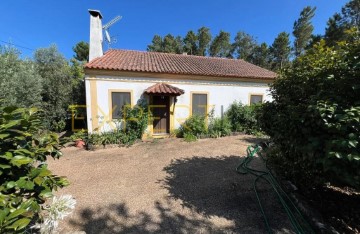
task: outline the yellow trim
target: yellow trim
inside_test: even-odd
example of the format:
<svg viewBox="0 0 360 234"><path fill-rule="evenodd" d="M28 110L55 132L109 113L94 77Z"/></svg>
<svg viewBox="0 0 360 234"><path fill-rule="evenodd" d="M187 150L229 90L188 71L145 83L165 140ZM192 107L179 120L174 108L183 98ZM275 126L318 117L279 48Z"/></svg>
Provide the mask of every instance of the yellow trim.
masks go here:
<svg viewBox="0 0 360 234"><path fill-rule="evenodd" d="M209 92L203 91L191 91L190 94L190 108L189 112L191 117L192 115L192 100L193 94L206 94L207 96L206 114L206 117L209 112L209 110L208 110L210 105L209 104Z"/></svg>
<svg viewBox="0 0 360 234"><path fill-rule="evenodd" d="M262 104L264 101L264 93L249 93L248 98L248 105L251 105L251 96L262 96Z"/></svg>
<svg viewBox="0 0 360 234"><path fill-rule="evenodd" d="M153 100L152 96L148 96L148 114L151 115L151 118L148 118L148 131L151 136L154 134L153 127L153 119L151 107Z"/></svg>
<svg viewBox="0 0 360 234"><path fill-rule="evenodd" d="M169 106L170 110L169 111L170 117L170 121L169 125L170 123L169 130L170 132L169 133L173 131L174 130L175 122L175 98L177 97L171 96L170 95Z"/></svg>
<svg viewBox="0 0 360 234"><path fill-rule="evenodd" d="M276 78L262 78L240 77L232 77L210 76L191 75L173 74L162 73L140 72L133 72L117 71L111 70L91 69L85 68L85 74L90 76L93 75L119 76L122 77L134 77L157 78L164 78L172 80L184 79L185 80L198 80L213 81L224 82L228 81L235 82L241 82L248 81L246 82L265 83L272 83Z"/></svg>
<svg viewBox="0 0 360 234"><path fill-rule="evenodd" d="M92 131L96 131L98 127L98 111L97 94L97 85L96 80L90 80L89 82L90 86L91 108L91 115L92 127Z"/></svg>
<svg viewBox="0 0 360 234"><path fill-rule="evenodd" d="M112 93L115 92L130 93L131 108L135 107L134 106L134 97L133 90L123 89L109 89L108 92L108 97L109 113L109 120L113 120L112 117Z"/></svg>

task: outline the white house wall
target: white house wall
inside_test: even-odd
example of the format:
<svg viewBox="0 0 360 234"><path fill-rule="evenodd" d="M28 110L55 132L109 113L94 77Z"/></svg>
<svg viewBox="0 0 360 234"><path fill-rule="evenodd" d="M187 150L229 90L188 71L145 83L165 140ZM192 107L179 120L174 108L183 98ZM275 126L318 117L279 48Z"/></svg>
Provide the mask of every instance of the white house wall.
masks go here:
<svg viewBox="0 0 360 234"><path fill-rule="evenodd" d="M93 123L94 113L97 113L98 125L100 131L107 131L111 129L115 126L111 121L111 106L109 106L109 90L132 90L132 101L135 105L143 94L144 90L156 83L163 82L177 87L185 91L184 95L179 96L175 105L174 118L174 127L178 128L183 120L190 116L191 105L190 100L191 92L208 93L208 102L209 106L208 110L214 109L215 116L220 117L222 108L223 107L224 112L228 109L229 105L235 101L240 101L244 104L249 104L250 94L263 94L264 100L269 102L271 99L267 83L253 82L231 82L188 80L183 80L147 78L121 77L105 76L96 76L96 78L86 77L86 83L87 116L88 128L90 132L93 130ZM97 108L92 103L92 98L90 94L91 86L96 86L91 90L96 90L96 99L98 111L94 111L93 108Z"/></svg>

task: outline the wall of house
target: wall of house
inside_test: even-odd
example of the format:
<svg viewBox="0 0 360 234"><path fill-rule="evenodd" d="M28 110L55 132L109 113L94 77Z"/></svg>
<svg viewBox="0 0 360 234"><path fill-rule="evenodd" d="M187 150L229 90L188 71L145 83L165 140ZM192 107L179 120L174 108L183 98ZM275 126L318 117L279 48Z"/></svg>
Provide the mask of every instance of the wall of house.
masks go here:
<svg viewBox="0 0 360 234"><path fill-rule="evenodd" d="M178 97L175 105L173 122L171 125L172 128L178 128L183 121L191 114L191 93L208 93L208 111L214 109L215 116L221 117L222 111L226 111L231 103L235 101L240 101L245 104L249 104L250 98L250 94L262 94L265 101L272 99L269 93L268 84L263 82L226 82L214 81L192 80L176 80L172 79L156 78L101 76L87 76L85 81L86 85L87 113L87 118L89 133L97 129L101 132L109 130L117 126L111 119L111 104L110 91L130 91L132 94L132 105L135 105L141 97L146 98L148 97L143 95L145 89L159 82L164 82L184 90L184 94Z"/></svg>

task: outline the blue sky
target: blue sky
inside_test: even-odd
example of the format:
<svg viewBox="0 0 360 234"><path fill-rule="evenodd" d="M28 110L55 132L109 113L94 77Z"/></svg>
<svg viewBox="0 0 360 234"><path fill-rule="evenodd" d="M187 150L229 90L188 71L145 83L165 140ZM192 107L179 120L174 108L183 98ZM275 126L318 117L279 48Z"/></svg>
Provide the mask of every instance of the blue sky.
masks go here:
<svg viewBox="0 0 360 234"><path fill-rule="evenodd" d="M210 27L213 36L222 29L231 33L232 39L238 30L242 30L256 37L259 42L264 42L271 44L278 33L282 31L292 32L293 23L298 17L301 10L308 5L317 7L316 15L313 20L315 28L315 33L323 34L328 18L340 10L347 0L218 0L185 0L181 1L169 0L114 0L110 1L90 0L0 0L0 7L1 11L0 18L0 45L9 42L28 48L19 48L25 57L32 56L35 48L46 47L53 43L57 45L60 51L68 58L73 57L72 47L81 40L88 41L89 35L89 18L88 9L98 9L103 13L105 23L117 15L122 15L123 19L111 28L111 35L117 37L117 43L111 46L115 48L145 50L155 34L165 35L169 33L184 36L189 29L196 30L202 26Z"/></svg>

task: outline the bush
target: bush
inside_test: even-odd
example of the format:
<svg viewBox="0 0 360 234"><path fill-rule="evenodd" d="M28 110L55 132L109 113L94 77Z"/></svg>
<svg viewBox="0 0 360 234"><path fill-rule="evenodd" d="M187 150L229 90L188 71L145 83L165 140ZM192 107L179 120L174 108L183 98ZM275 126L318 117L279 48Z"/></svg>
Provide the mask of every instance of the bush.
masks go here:
<svg viewBox="0 0 360 234"><path fill-rule="evenodd" d="M192 142L197 141L197 137L194 135L190 133L185 133L184 136L184 141L188 142Z"/></svg>
<svg viewBox="0 0 360 234"><path fill-rule="evenodd" d="M190 116L187 120L186 118L185 122L180 126L179 131L179 137L185 137L185 135L192 135L196 137L196 138L200 138L202 136L207 134L207 128L206 117L198 115L192 115L194 116Z"/></svg>
<svg viewBox="0 0 360 234"><path fill-rule="evenodd" d="M260 131L257 120L256 115L257 110L259 109L261 105L249 105L251 106L244 105L240 102L235 102L230 105L230 106L226 113L226 115L230 122L232 127L232 131L237 132L244 132L247 134L258 134Z"/></svg>
<svg viewBox="0 0 360 234"><path fill-rule="evenodd" d="M88 145L104 145L113 144L130 145L134 143L137 139L141 139L146 129L148 122L148 114L146 105L142 104L141 105L130 108L125 109L124 115L123 117L125 120L122 125L120 123L118 128L112 131L100 133L93 133L88 136L86 140Z"/></svg>
<svg viewBox="0 0 360 234"><path fill-rule="evenodd" d="M231 124L227 117L223 117L225 118L215 118L210 120L210 123L208 129L209 136L214 138L227 136L231 134Z"/></svg>
<svg viewBox="0 0 360 234"><path fill-rule="evenodd" d="M259 116L260 125L276 144L278 154L283 159L277 161L282 167L285 175L299 185L307 187L328 182L360 188L360 100L360 71L359 66L360 42L358 32L353 41L341 42L336 49L327 47L323 41L307 52L304 56L300 56L294 63L293 67L285 72L284 76L277 79L270 89L275 102L265 104L262 112Z"/></svg>
<svg viewBox="0 0 360 234"><path fill-rule="evenodd" d="M42 122L39 117L39 112L33 108L29 109L10 107L2 107L0 110L0 207L0 233L15 233L24 232L30 223L37 220L41 211L44 209L46 199L53 196L53 191L69 184L65 178L54 175L48 170L46 162L48 156L54 158L58 158L62 155L59 149L59 142L57 134L48 132L42 130Z"/></svg>

